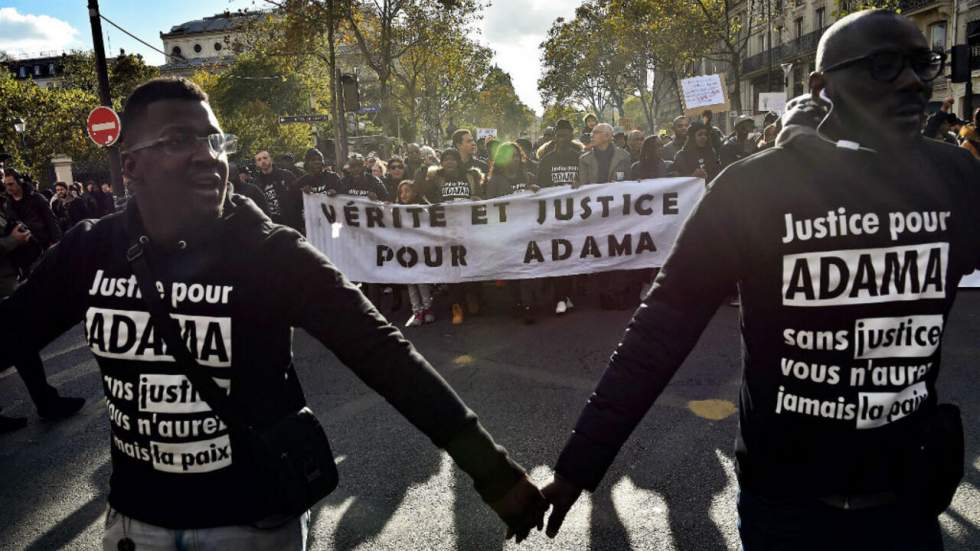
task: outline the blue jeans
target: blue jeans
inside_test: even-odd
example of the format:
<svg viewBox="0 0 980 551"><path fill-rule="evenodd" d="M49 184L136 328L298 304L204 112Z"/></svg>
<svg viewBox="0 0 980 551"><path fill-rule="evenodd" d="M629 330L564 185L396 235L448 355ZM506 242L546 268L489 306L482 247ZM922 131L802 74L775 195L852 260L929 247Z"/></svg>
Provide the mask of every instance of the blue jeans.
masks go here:
<svg viewBox="0 0 980 551"><path fill-rule="evenodd" d="M868 509L846 510L827 505L816 499L803 500L766 498L741 490L738 499L738 526L743 551L943 551L943 540L937 517L916 511L897 503Z"/></svg>
<svg viewBox="0 0 980 551"><path fill-rule="evenodd" d="M169 529L135 520L109 507L107 512L103 540L103 551L117 551L120 539L127 538L133 540L137 551L209 551L232 550L267 551L305 551L310 521L310 512L306 513L275 528L263 529L247 526L228 526L200 529Z"/></svg>

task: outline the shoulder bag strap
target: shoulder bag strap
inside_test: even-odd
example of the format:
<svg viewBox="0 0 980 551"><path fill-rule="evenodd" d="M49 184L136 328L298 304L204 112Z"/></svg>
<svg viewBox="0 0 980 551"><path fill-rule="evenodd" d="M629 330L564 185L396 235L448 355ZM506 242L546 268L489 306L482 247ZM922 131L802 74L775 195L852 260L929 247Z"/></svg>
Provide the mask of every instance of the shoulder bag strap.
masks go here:
<svg viewBox="0 0 980 551"><path fill-rule="evenodd" d="M157 286L143 248L148 241L146 237L140 237L127 251L127 259L136 277L143 300L149 311L151 323L154 329L167 345L167 352L173 356L176 364L211 408L233 430L252 430L249 426L233 413L232 405L225 391L215 383L192 355L180 337L178 321L171 316L171 310L161 297L163 289Z"/></svg>

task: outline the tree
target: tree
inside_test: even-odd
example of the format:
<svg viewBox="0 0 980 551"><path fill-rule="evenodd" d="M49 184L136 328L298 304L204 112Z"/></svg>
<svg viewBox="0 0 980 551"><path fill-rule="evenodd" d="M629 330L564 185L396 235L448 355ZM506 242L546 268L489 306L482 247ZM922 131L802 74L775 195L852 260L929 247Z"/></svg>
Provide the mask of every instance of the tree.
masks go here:
<svg viewBox="0 0 980 551"><path fill-rule="evenodd" d="M152 78L159 76L158 68L147 65L140 54L125 54L121 53L118 57L107 60L110 86L110 93L114 105L117 110L121 108L125 100L136 86ZM73 51L62 56L63 78L60 87L82 90L97 96L99 95L95 56L92 52Z"/></svg>
<svg viewBox="0 0 980 551"><path fill-rule="evenodd" d="M306 112L312 92L293 62L285 58L274 58L247 52L238 56L230 67L217 75L201 71L190 77L208 93L211 105L226 131L239 137L239 148L246 159L260 149L268 149L273 155L286 153L297 154L312 144L309 128L302 124L278 124L279 116Z"/></svg>
<svg viewBox="0 0 980 551"><path fill-rule="evenodd" d="M534 114L518 97L512 83L510 75L499 68L494 66L485 80L475 104L467 112L466 119L477 127L498 128L498 137L515 139L530 126L534 119Z"/></svg>
<svg viewBox="0 0 980 551"><path fill-rule="evenodd" d="M39 87L29 80L18 81L7 71L0 71L0 97L5 98L0 104L0 148L12 157L10 165L27 172L43 184L50 185L53 181L51 158L54 154L65 154L73 158L77 165L86 167L97 172L107 171L107 163L103 150L91 142L86 136L85 123L89 111L100 104L95 94L82 89L54 87L46 88ZM15 119L24 119L26 129L23 136L18 136L12 124Z"/></svg>

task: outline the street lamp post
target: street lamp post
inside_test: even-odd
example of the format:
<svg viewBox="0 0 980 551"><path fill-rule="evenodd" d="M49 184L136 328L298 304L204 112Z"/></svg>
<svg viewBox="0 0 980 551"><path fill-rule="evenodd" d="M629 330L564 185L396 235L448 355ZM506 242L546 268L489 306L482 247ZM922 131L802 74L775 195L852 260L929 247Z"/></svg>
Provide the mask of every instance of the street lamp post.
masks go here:
<svg viewBox="0 0 980 551"><path fill-rule="evenodd" d="M14 126L15 132L19 135L21 143L22 148L26 148L26 124L23 118L17 118L14 122Z"/></svg>

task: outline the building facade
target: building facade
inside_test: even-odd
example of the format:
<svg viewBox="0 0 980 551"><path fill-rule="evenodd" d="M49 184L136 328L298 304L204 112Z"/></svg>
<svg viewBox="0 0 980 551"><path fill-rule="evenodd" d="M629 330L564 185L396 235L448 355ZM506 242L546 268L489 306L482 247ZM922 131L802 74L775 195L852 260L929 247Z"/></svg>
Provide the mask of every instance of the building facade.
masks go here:
<svg viewBox="0 0 980 551"><path fill-rule="evenodd" d="M160 67L161 73L187 76L199 69L211 67L220 68L228 66L239 52L246 47L245 27L257 17L256 13L245 13L225 12L211 16L186 22L173 26L168 33L161 32L160 37L163 43L163 50L167 56L165 64Z"/></svg>
<svg viewBox="0 0 980 551"><path fill-rule="evenodd" d="M745 17L751 3L756 11L750 19L754 22L742 66L741 95L743 99L743 111L758 112L760 93L785 91L788 99L806 93L809 74L814 70L817 45L824 31L837 20L838 9L836 0L763 0L754 2L744 1L735 7ZM972 74L974 94L973 107L980 107L980 28L980 0L901 0L900 11L915 22L933 49L948 52L956 44L969 44L972 49ZM950 68L948 59L945 75L934 82L934 94L930 109L935 110L947 96L957 99L954 109L964 119L970 115L964 112L966 86L962 83L954 84L949 81Z"/></svg>
<svg viewBox="0 0 980 551"><path fill-rule="evenodd" d="M63 70L63 54L59 52L48 52L35 55L21 57L8 60L3 63L16 80L31 80L40 87L45 88L59 84L62 80Z"/></svg>

